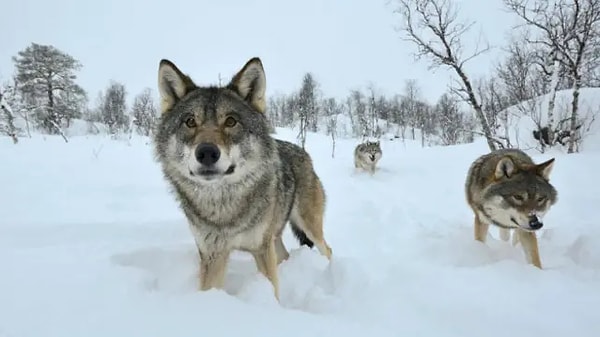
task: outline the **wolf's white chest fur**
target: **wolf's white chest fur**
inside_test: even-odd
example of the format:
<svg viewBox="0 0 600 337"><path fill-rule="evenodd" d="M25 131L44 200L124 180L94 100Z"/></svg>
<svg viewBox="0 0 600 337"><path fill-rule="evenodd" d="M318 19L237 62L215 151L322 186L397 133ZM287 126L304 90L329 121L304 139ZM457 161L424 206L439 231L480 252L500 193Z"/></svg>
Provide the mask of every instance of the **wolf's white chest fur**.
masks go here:
<svg viewBox="0 0 600 337"><path fill-rule="evenodd" d="M199 223L190 226L193 235L201 251L208 254L219 251L239 250L250 251L258 249L264 243L264 233L267 228L267 223L259 223L251 227L244 231L235 233L228 228L218 228Z"/></svg>
<svg viewBox="0 0 600 337"><path fill-rule="evenodd" d="M200 218L194 216L193 223L190 227L193 235L200 248L201 251L208 254L219 251L228 250L243 250L250 251L255 250L263 244L264 240L264 234L269 224L263 221L253 224L243 223L252 220L242 215L238 218L231 219L237 223L235 226L228 226L218 227L204 223ZM196 208L204 210L214 210L214 219L208 219L216 221L223 218L222 214L234 214L244 201L242 197L234 193L228 193L228 199L215 198L215 194L204 194L204 196L197 195L196 201ZM240 227L247 227L241 232Z"/></svg>

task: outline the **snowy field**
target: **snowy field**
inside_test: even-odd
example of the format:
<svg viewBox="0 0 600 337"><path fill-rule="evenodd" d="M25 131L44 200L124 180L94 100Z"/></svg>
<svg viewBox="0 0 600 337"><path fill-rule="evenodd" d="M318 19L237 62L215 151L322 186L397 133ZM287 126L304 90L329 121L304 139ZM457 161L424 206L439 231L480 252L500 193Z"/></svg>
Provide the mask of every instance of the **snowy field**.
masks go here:
<svg viewBox="0 0 600 337"><path fill-rule="evenodd" d="M145 139L137 138L130 144L100 136L74 136L67 145L58 137L23 138L15 147L7 137L0 138L0 337L76 337L281 336L378 336L477 337L598 336L600 332L600 226L596 212L600 203L596 173L600 164L600 152L534 154L537 162L557 156L551 180L559 192L559 203L547 214L539 242L544 271L525 263L521 248L498 240L498 231L492 227L487 246L473 240L472 214L465 201L463 186L467 168L477 156L488 151L483 141L462 146L422 148L416 142L382 141L383 157L376 175L355 174L352 159L354 140L339 140L333 160L328 137L310 134L307 145L328 195L324 234L334 253L331 264L314 249L300 248L288 230L284 239L292 257L280 266L281 303L275 303L269 282L257 272L252 258L242 253L234 254L227 273L226 291L197 292L198 263L194 244L185 219L169 192ZM278 128L277 138L295 139L294 132Z"/></svg>

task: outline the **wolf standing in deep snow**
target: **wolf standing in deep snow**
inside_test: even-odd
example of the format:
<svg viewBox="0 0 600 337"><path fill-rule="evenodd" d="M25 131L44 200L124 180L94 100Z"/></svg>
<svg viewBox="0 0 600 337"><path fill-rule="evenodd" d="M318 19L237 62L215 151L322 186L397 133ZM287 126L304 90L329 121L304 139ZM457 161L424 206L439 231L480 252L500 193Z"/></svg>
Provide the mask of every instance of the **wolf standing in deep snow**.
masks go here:
<svg viewBox="0 0 600 337"><path fill-rule="evenodd" d="M161 103L161 114L155 137L155 153L166 179L170 184L190 225L200 256L200 289L223 288L229 254L233 250L247 251L253 255L258 269L273 285L275 298L279 299L277 269L280 262L288 258L289 254L282 241L282 232L289 219L293 231L301 244L315 247L330 260L332 252L324 238L322 229L326 196L321 182L315 172L309 154L295 144L271 138L265 111L266 78L260 58L251 58L226 87L199 87L170 61L160 60L158 81Z"/></svg>
<svg viewBox="0 0 600 337"><path fill-rule="evenodd" d="M501 149L481 156L473 162L468 171L465 187L467 202L475 214L474 227L474 235L477 240L485 243L490 223L500 227L501 238L506 242L509 238L511 229L515 230L513 243L520 241L528 262L541 269L542 267L537 242L536 231L543 227L542 218L545 214L557 201L557 190L549 183L549 178L554 162L554 158L536 165L529 156L519 149Z"/></svg>
<svg viewBox="0 0 600 337"><path fill-rule="evenodd" d="M379 141L366 141L366 142L359 144L355 147L354 154L354 164L356 169L362 169L367 171L371 174L374 174L376 166L378 162L382 156L382 152L381 147Z"/></svg>

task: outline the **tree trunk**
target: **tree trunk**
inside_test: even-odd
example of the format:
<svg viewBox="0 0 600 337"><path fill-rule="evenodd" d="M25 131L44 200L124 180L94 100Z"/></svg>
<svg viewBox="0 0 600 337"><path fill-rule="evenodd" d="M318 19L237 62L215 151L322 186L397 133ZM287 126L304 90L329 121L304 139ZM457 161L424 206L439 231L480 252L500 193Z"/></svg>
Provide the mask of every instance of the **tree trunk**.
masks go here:
<svg viewBox="0 0 600 337"><path fill-rule="evenodd" d="M548 129L548 140L549 146L553 146L555 137L554 118L554 113L556 94L559 78L559 60L555 57L553 65L550 94L548 105L547 116L547 121L546 125Z"/></svg>
<svg viewBox="0 0 600 337"><path fill-rule="evenodd" d="M10 136L14 144L18 144L18 138L16 132L16 128L14 124L14 117L12 109L8 104L9 103L4 104L4 98L1 92L0 93L0 112L3 112L6 118L6 131L8 136Z"/></svg>
<svg viewBox="0 0 600 337"><path fill-rule="evenodd" d="M573 85L573 89L572 110L570 120L570 134L567 153L575 153L575 146L578 141L575 136L577 129L578 110L579 104L579 93L581 86L581 78L578 72L575 72L573 77L574 81Z"/></svg>
<svg viewBox="0 0 600 337"><path fill-rule="evenodd" d="M461 67L455 66L454 68L457 73L461 79L465 87L468 96L468 100L473 109L475 110L476 116L480 123L482 128L483 133L486 138L490 151L494 151L497 149L494 140L489 124L480 104L478 103L476 98L471 84L465 73L463 71Z"/></svg>
<svg viewBox="0 0 600 337"><path fill-rule="evenodd" d="M59 123L59 122L56 117L54 108L53 89L51 78L47 78L47 93L48 103L47 107L48 111L47 112L47 116L48 130L51 131L54 127L58 130L60 130ZM58 131L59 134L61 131Z"/></svg>

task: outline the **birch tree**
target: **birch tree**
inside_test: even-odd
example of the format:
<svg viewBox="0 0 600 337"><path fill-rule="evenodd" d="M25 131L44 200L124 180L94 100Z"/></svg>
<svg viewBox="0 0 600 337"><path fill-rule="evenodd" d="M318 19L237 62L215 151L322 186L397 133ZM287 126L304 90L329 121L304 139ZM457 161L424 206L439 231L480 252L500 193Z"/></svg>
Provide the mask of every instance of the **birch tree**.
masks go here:
<svg viewBox="0 0 600 337"><path fill-rule="evenodd" d="M399 6L394 12L400 14L402 19L401 30L404 34L403 39L412 42L417 48L415 55L417 59L426 58L430 61L429 69L444 67L453 70L458 77L457 85L451 88L452 92L470 105L474 110L490 149L495 150L497 146L504 147L502 142L496 139L490 127L466 70L465 64L469 61L487 51L490 47L476 48L474 52L466 55L463 49L462 39L472 26L473 22L469 23L461 22L457 20L458 8L451 0L397 0Z"/></svg>
<svg viewBox="0 0 600 337"><path fill-rule="evenodd" d="M600 0L504 0L506 7L520 17L527 27L535 27L537 34L529 42L544 46L554 53L553 66L557 66L559 63L565 66L571 83L572 94L571 111L569 119L569 128L568 153L576 152L576 147L580 139L577 134L581 124L579 117L579 97L582 84L582 71L592 65L597 65L600 58L598 51L600 40ZM547 117L550 123L554 118L553 113ZM550 133L552 139L559 130ZM553 84L558 78L553 78Z"/></svg>

